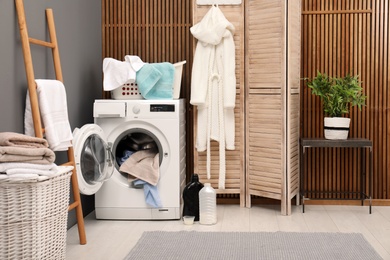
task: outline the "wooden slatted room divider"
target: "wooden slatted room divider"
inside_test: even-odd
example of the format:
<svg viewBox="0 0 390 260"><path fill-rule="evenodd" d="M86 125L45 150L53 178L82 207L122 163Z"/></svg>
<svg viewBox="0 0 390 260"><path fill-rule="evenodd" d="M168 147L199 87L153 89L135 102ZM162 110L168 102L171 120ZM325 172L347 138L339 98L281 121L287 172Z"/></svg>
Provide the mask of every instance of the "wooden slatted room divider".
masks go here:
<svg viewBox="0 0 390 260"><path fill-rule="evenodd" d="M211 175L210 180L207 179L206 166L206 152L194 152L194 171L198 173L202 182L210 182L217 192L219 198L223 198L227 200L231 199L235 200L239 196L241 206L245 206L245 161L244 154L245 156L244 110L245 98L244 91L244 67L245 63L244 58L245 43L244 30L244 4L239 5L218 5L225 17L235 26L234 38L236 57L236 92L235 117L235 150L226 150L226 168L225 189L217 189L219 177L219 147L217 142L211 142ZM197 5L195 0L193 2L194 24L199 22L210 9L212 5Z"/></svg>
<svg viewBox="0 0 390 260"><path fill-rule="evenodd" d="M302 57L301 72L302 78L315 76L317 69L332 76L343 76L348 73L359 75L365 93L368 97L366 107L360 112L357 108L350 111L351 127L349 136L368 138L373 141L374 169L373 197L379 204L381 200L390 199L390 162L389 158L390 148L389 82L389 0L320 0L316 1L302 0ZM311 149L308 154L308 162L303 166L308 168L305 186L312 190L318 190L341 191L345 189L359 190L359 177L356 172L360 171L357 161L361 160L361 154L351 149L332 148L334 149ZM323 115L319 99L313 96L302 81L301 88L301 137L323 137Z"/></svg>
<svg viewBox="0 0 390 260"><path fill-rule="evenodd" d="M193 51L193 40L190 34L190 28L192 25L192 1L172 0L102 0L102 58L109 57L119 60L124 60L124 55L138 55L143 61L152 63L163 62L169 62L173 63L185 60L187 61L183 68L182 84L180 97L189 100L190 80ZM193 167L192 153L193 149L192 142L190 138L193 134L193 130L189 123L193 121L192 111L187 101L187 125L186 129L187 133L187 176L191 174ZM110 98L110 92L103 92L103 98Z"/></svg>
<svg viewBox="0 0 390 260"><path fill-rule="evenodd" d="M291 200L299 191L299 158L298 154L299 124L300 48L300 0L258 0L254 1L246 0L246 7L246 77L246 107L245 111L246 121L245 125L246 131L246 205L251 206L251 195L280 200L281 204L281 215L291 215Z"/></svg>

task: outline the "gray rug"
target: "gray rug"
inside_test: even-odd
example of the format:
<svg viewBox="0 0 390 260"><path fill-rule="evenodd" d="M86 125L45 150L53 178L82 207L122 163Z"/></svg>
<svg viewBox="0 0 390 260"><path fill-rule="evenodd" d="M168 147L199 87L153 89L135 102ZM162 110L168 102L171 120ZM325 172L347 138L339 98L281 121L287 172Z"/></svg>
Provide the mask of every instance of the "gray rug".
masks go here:
<svg viewBox="0 0 390 260"><path fill-rule="evenodd" d="M140 239L125 259L135 259L139 260L146 259L182 259L187 260L194 259L198 260L211 259L219 259L223 260L232 259L307 259L316 259L337 260L350 259L356 260L360 259L369 260L382 259L372 247L365 239L362 234L354 233L308 233L286 232L204 232L188 231L172 232L155 231L151 232L144 232Z"/></svg>

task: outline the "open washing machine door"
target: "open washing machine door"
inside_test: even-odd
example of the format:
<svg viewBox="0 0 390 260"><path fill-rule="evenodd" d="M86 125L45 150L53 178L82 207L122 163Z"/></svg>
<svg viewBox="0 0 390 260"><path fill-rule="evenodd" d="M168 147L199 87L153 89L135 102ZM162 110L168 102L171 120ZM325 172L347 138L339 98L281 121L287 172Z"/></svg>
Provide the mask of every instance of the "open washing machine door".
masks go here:
<svg viewBox="0 0 390 260"><path fill-rule="evenodd" d="M76 128L73 132L73 137L74 155L79 187L81 193L85 195L91 195L96 193L100 188L105 180L108 180L112 175L114 171L114 158L109 146L108 145L103 131L97 124L87 124L80 128Z"/></svg>

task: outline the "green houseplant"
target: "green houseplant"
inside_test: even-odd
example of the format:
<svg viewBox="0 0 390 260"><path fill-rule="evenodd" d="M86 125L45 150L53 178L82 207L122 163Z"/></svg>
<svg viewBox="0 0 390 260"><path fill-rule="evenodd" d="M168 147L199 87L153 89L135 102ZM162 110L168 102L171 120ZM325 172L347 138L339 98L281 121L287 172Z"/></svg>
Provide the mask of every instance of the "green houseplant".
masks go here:
<svg viewBox="0 0 390 260"><path fill-rule="evenodd" d="M361 82L359 81L358 76L350 76L349 74L342 78L330 77L324 73L318 72L316 77L307 81L307 85L311 90L313 94L320 97L326 117L324 118L325 138L328 139L347 139L349 130L350 118L344 117L345 115L349 113L351 107L356 106L361 110L361 107L365 105L366 96L362 92Z"/></svg>

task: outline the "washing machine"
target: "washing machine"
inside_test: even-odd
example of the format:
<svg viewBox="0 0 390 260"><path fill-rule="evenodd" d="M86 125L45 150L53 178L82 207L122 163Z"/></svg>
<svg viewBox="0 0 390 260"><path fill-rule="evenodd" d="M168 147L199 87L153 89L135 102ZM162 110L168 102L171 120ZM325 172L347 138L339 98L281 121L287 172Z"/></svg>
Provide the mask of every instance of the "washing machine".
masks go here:
<svg viewBox="0 0 390 260"><path fill-rule="evenodd" d="M94 101L94 124L88 124L74 131L74 154L78 177L79 189L82 194L89 195L95 194L95 211L97 219L146 220L169 219L180 219L182 210L182 192L185 185L186 157L185 108L184 99L170 100L120 100L102 99ZM157 194L161 202L158 206L152 206L148 203L144 188L136 188L128 174L119 170L121 163L126 160L125 153L132 149L150 149L155 149L158 162L159 179L153 194ZM133 140L150 140L145 144L141 144Z"/></svg>

